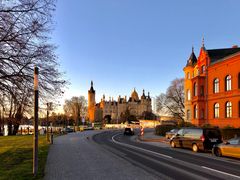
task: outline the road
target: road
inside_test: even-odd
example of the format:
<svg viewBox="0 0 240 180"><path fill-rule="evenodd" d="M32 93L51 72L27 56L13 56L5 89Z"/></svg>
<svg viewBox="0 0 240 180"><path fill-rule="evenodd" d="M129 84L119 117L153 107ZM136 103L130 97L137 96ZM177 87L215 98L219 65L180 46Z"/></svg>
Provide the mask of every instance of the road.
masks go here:
<svg viewBox="0 0 240 180"><path fill-rule="evenodd" d="M102 133L94 135L93 140L102 147L107 150L122 158L131 163L135 166L140 168L159 179L226 179L240 179L240 161L238 160L223 158L215 157L210 154L204 153L194 153L190 150L180 149L173 149L166 145L159 143L158 146L154 146L147 143L143 143L135 141L136 135L135 137L125 136L123 135L122 131L107 131Z"/></svg>

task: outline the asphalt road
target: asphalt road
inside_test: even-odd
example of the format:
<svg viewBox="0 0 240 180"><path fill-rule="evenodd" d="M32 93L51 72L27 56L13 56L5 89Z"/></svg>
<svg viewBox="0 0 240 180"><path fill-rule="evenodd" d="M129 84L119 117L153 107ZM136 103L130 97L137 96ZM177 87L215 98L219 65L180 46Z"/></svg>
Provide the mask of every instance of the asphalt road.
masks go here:
<svg viewBox="0 0 240 180"><path fill-rule="evenodd" d="M153 175L159 179L202 179L240 179L240 161L230 159L215 157L210 154L202 153L194 153L190 150L181 149L177 148L175 149L171 148L167 145L160 145L161 143L157 146L150 145L149 143L142 143L135 140L136 136L134 137L128 136L124 136L122 131L107 131L102 133L94 135L93 140L107 150L122 158L136 166L144 170Z"/></svg>

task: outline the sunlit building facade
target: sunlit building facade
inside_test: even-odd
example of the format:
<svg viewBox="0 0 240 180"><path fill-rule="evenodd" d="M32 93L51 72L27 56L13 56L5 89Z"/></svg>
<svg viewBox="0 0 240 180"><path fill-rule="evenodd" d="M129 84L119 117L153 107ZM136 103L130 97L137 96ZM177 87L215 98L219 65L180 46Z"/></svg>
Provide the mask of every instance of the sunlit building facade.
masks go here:
<svg viewBox="0 0 240 180"><path fill-rule="evenodd" d="M104 94L103 96L100 103L96 103L95 100L95 91L93 87L93 82L91 82L91 87L89 91L88 92L88 117L91 122L100 121L106 117L110 117L113 120L117 120L121 119L121 116L125 113L127 109L129 110L131 115L133 115L137 117L140 117L143 113L144 112L152 112L152 105L150 95L150 93L147 94L149 95L145 95L145 91L143 89L143 93L141 97L139 98L138 94L135 89L133 91L128 100L127 96L123 97L119 96L117 100L112 99L114 98L110 98L107 101Z"/></svg>
<svg viewBox="0 0 240 180"><path fill-rule="evenodd" d="M193 50L184 68L185 78L184 84L185 98L185 117L186 121L191 122L196 125L200 126L206 124L222 127L230 126L235 127L240 127L240 48L233 46L232 48L218 49L213 49L207 50L203 44L197 59Z"/></svg>

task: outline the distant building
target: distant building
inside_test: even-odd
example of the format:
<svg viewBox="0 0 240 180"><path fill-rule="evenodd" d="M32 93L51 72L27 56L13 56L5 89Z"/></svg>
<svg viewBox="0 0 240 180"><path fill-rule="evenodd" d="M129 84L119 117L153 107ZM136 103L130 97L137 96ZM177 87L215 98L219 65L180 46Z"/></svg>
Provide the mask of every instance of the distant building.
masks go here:
<svg viewBox="0 0 240 180"><path fill-rule="evenodd" d="M119 96L117 101L116 101L112 98L113 99L109 98L108 102L105 98L105 94L103 96L100 103L96 103L95 98L95 91L93 87L93 82L91 82L91 86L89 91L88 92L88 117L91 122L100 121L106 118L107 117L112 119L113 120L117 120L121 119L121 116L125 113L127 109L129 110L131 115L133 115L137 117L140 117L143 113L144 112L152 112L152 105L151 103L150 92L146 97L144 89L142 95L140 99L135 89L134 90L128 100L126 96L123 98Z"/></svg>
<svg viewBox="0 0 240 180"><path fill-rule="evenodd" d="M204 41L200 51L199 57L197 59L193 49L190 56L184 69L185 77L184 87L185 95L185 109L186 121L191 122L196 125L200 125L209 124L221 127L229 126L240 127L240 49L236 45L231 48L221 49L212 49L208 50L204 47Z"/></svg>

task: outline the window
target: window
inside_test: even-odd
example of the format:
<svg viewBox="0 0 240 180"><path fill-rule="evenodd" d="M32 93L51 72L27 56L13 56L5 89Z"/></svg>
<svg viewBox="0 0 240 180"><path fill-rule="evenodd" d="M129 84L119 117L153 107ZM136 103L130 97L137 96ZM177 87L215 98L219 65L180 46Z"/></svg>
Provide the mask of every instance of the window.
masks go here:
<svg viewBox="0 0 240 180"><path fill-rule="evenodd" d="M197 83L194 83L194 96L197 96Z"/></svg>
<svg viewBox="0 0 240 180"><path fill-rule="evenodd" d="M201 86L200 89L200 95L203 96L204 96L204 86Z"/></svg>
<svg viewBox="0 0 240 180"><path fill-rule="evenodd" d="M231 77L229 74L227 77L226 75L225 82L225 89L226 91L230 91L231 89Z"/></svg>
<svg viewBox="0 0 240 180"><path fill-rule="evenodd" d="M217 77L215 80L214 78L213 89L214 94L215 93L219 93L219 80Z"/></svg>
<svg viewBox="0 0 240 180"><path fill-rule="evenodd" d="M205 65L201 66L201 72L204 73L205 71Z"/></svg>
<svg viewBox="0 0 240 180"><path fill-rule="evenodd" d="M192 78L190 77L190 73L188 71L187 75L187 79L188 79Z"/></svg>
<svg viewBox="0 0 240 180"><path fill-rule="evenodd" d="M215 103L214 106L214 118L219 118L219 103Z"/></svg>
<svg viewBox="0 0 240 180"><path fill-rule="evenodd" d="M239 111L239 118L240 116L240 100L238 103L239 109L238 107Z"/></svg>
<svg viewBox="0 0 240 180"><path fill-rule="evenodd" d="M190 120L190 110L187 110L187 120Z"/></svg>
<svg viewBox="0 0 240 180"><path fill-rule="evenodd" d="M194 118L197 119L198 117L198 108L196 104L194 107Z"/></svg>
<svg viewBox="0 0 240 180"><path fill-rule="evenodd" d="M232 116L232 103L231 102L227 102L226 105L226 118L231 118Z"/></svg>
<svg viewBox="0 0 240 180"><path fill-rule="evenodd" d="M201 117L200 115L201 119L204 119L204 109L202 109L201 112Z"/></svg>
<svg viewBox="0 0 240 180"><path fill-rule="evenodd" d="M240 89L240 73L238 73L238 89Z"/></svg>
<svg viewBox="0 0 240 180"><path fill-rule="evenodd" d="M188 101L191 100L191 93L189 89L187 91L187 99Z"/></svg>

